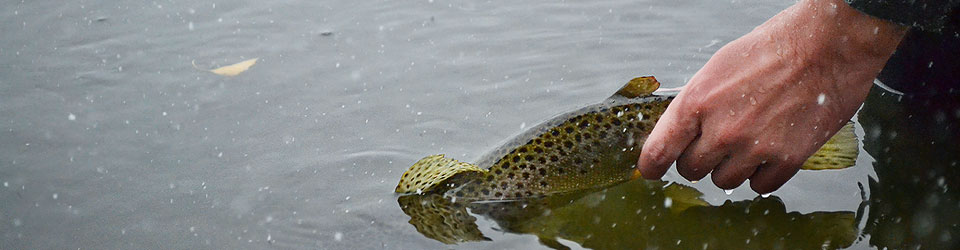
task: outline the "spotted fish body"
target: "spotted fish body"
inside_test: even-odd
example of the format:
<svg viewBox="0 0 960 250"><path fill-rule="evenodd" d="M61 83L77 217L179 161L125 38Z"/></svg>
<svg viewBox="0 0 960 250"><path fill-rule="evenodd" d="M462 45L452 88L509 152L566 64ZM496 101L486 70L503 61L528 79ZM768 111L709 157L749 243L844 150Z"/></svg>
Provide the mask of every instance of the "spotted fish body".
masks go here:
<svg viewBox="0 0 960 250"><path fill-rule="evenodd" d="M500 147L483 156L475 165L461 162L438 155L429 156L414 164L403 176L395 191L399 193L443 193L447 196L463 201L523 199L611 185L628 180L633 176L636 160L640 153L641 145L673 97L650 95L660 84L652 77L640 77L634 79L605 101L563 114L534 127L515 137Z"/></svg>
<svg viewBox="0 0 960 250"><path fill-rule="evenodd" d="M588 189L606 187L636 178L635 164L640 154L643 143L674 97L651 95L660 86L654 77L640 77L632 80L607 100L578 110L560 115L529 130L482 157L476 165L457 161L440 155L434 155L423 158L406 171L395 189L396 193L426 193L441 194L462 201L517 200ZM858 150L858 145L852 124L848 124L819 151L805 163L802 169L839 169L854 165Z"/></svg>
<svg viewBox="0 0 960 250"><path fill-rule="evenodd" d="M619 183L630 179L643 142L673 97L650 96L642 98L615 98L572 112L561 115L535 127L481 158L477 165L480 169L489 169L482 176L446 193L458 198L488 200L529 198Z"/></svg>

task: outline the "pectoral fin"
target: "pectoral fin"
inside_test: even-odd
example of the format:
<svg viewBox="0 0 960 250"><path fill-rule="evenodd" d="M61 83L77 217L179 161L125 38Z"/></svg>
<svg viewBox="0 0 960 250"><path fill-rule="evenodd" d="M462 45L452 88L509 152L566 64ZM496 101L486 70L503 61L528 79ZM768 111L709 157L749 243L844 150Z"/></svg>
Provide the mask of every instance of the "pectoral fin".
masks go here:
<svg viewBox="0 0 960 250"><path fill-rule="evenodd" d="M854 122L848 122L845 126L840 129L833 137L816 152L810 157L806 161L800 169L809 170L841 169L854 166L859 152L858 144L858 140L854 132Z"/></svg>
<svg viewBox="0 0 960 250"><path fill-rule="evenodd" d="M417 162L406 171L395 189L395 193L419 193L435 191L440 192L452 186L448 184L459 184L458 181L466 181L488 172L472 164L457 161L457 160L446 158L441 154L425 157Z"/></svg>

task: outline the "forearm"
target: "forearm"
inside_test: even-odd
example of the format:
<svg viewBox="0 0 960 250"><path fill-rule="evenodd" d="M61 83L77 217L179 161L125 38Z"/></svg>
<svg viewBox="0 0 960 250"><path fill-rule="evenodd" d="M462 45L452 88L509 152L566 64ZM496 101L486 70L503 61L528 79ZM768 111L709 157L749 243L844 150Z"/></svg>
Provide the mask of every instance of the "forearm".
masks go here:
<svg viewBox="0 0 960 250"><path fill-rule="evenodd" d="M780 32L785 32L784 37L789 38L791 43L804 44L799 49L811 53L836 53L846 60L859 60L865 56L876 57L888 57L896 48L908 29L904 26L859 12L840 0L803 0L783 12L787 15L779 15L771 19L761 26L774 25L779 22L785 23L787 27L781 27ZM822 55L812 55L811 57L824 56Z"/></svg>
<svg viewBox="0 0 960 250"><path fill-rule="evenodd" d="M942 29L949 21L951 13L960 5L960 0L920 0L902 1L880 0L845 0L851 7L869 15L906 26L916 27L925 31L936 32Z"/></svg>

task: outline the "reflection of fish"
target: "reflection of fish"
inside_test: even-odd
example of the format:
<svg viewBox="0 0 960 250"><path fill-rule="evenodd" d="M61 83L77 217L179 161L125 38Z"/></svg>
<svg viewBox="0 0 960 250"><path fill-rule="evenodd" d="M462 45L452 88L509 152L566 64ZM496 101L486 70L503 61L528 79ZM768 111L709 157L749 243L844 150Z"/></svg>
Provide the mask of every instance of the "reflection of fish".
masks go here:
<svg viewBox="0 0 960 250"><path fill-rule="evenodd" d="M447 199L441 194L431 194L399 196L398 201L403 211L411 217L410 223L424 236L449 244L461 242L488 240L475 223L476 219L466 212L484 216L496 222L503 232L536 235L542 244L555 249L569 248L558 241L562 239L572 241L586 248L601 249L832 249L850 246L856 239L857 233L854 213L849 211L808 213L788 212L777 197L759 198L752 201L728 202L718 206L711 206L701 199L702 193L691 187L657 181L634 180L608 188L576 191L557 195L513 201L472 203Z"/></svg>
<svg viewBox="0 0 960 250"><path fill-rule="evenodd" d="M425 157L404 173L395 191L399 193L442 193L461 200L475 201L482 200L508 200L529 198L613 185L639 176L634 166L644 140L673 97L651 95L660 85L652 76L633 79L612 96L603 102L561 115L531 129L513 139L505 145L481 158L476 165L461 162L438 155ZM853 133L852 125L848 125L803 165L803 169L834 169L852 166L858 151L856 138Z"/></svg>

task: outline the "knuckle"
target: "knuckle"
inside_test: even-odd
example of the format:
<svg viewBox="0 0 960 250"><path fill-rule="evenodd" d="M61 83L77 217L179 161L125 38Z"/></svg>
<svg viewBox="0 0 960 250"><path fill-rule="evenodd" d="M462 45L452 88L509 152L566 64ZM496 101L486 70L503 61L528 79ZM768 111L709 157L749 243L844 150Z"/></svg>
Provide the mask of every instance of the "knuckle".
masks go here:
<svg viewBox="0 0 960 250"><path fill-rule="evenodd" d="M760 142L757 144L751 141L751 144L755 144L748 152L757 159L764 161L768 163L784 163L795 159L791 159L797 157L791 157L784 144L785 143L779 143L772 145L765 143L759 140L755 140L755 142Z"/></svg>
<svg viewBox="0 0 960 250"><path fill-rule="evenodd" d="M700 107L702 102L701 98L703 97L703 89L701 85L695 82L699 79L692 79L688 85L678 95L674 100L671 107L675 106L679 109L687 111L695 109Z"/></svg>
<svg viewBox="0 0 960 250"><path fill-rule="evenodd" d="M728 133L724 133L707 144L708 145L707 147L711 150L717 150L729 147L735 143L735 139Z"/></svg>
<svg viewBox="0 0 960 250"><path fill-rule="evenodd" d="M763 160L771 161L772 159L773 161L772 156L776 155L776 149L766 146L760 145L762 146L756 146L752 148L749 152L753 157Z"/></svg>
<svg viewBox="0 0 960 250"><path fill-rule="evenodd" d="M723 148L739 144L740 141L742 141L743 136L740 128L733 126L725 125L719 127L718 130L713 133L712 139L709 145L714 148Z"/></svg>

